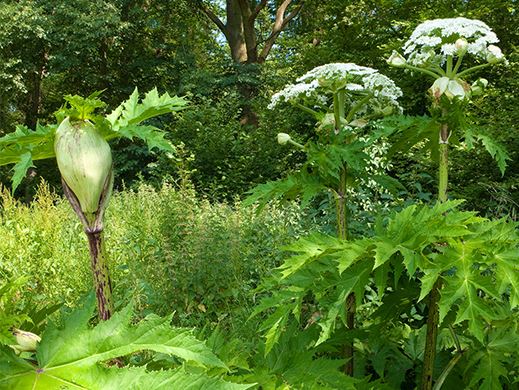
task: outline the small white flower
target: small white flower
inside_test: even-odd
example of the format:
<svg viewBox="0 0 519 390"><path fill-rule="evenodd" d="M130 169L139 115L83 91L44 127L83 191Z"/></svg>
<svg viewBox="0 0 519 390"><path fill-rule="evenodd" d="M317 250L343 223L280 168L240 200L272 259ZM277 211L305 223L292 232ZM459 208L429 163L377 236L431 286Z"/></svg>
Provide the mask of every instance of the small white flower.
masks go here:
<svg viewBox="0 0 519 390"><path fill-rule="evenodd" d="M277 104L283 101L288 101L299 98L302 96L310 97L319 86L318 80L314 80L309 83L304 83L292 84L287 86L282 90L274 94L271 99L271 102L268 106L269 109L273 109Z"/></svg>
<svg viewBox="0 0 519 390"><path fill-rule="evenodd" d="M315 68L308 72L304 75L297 79L297 82L301 82L310 80L329 79L340 79L355 76L361 76L377 72L376 70L368 67L361 66L351 63L329 63Z"/></svg>

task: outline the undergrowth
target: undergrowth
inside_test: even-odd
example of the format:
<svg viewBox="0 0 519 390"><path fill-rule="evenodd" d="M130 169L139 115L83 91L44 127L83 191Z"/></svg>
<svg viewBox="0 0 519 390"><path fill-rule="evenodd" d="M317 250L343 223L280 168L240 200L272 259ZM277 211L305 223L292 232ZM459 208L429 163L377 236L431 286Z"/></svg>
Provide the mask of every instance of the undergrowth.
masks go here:
<svg viewBox="0 0 519 390"><path fill-rule="evenodd" d="M115 297L119 307L125 306L129 299L134 300L137 317L143 317L151 312L164 315L174 312L173 322L179 325L213 328L217 325L243 332L242 326L254 326L244 320L250 315L254 301L252 291L267 274L284 259L281 247L302 234L312 221L303 219L297 206L281 207L271 206L260 214L239 204L211 204L207 201L197 199L194 192L188 189L177 189L166 183L159 191L143 184L135 190L126 190L113 195L106 219L106 241L113 278ZM81 234L81 226L69 206L44 183L39 188L33 202L27 205L14 200L7 190L1 190L0 207L0 280L24 277L28 280L15 298L17 307L22 311L34 306L47 306L62 302L73 307L92 286L87 247Z"/></svg>

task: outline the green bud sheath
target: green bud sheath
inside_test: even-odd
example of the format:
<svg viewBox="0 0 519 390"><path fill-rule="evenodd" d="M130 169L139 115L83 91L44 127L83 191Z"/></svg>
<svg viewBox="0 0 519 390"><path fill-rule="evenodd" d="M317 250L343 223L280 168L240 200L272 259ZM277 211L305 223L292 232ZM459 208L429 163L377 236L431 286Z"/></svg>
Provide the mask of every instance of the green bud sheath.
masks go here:
<svg viewBox="0 0 519 390"><path fill-rule="evenodd" d="M38 343L42 340L39 336L33 333L25 331L18 329L13 329L12 333L15 337L18 345L14 346L18 351L35 351Z"/></svg>
<svg viewBox="0 0 519 390"><path fill-rule="evenodd" d="M86 214L93 214L97 212L103 188L112 168L112 159L110 146L96 130L93 124L86 120L82 120L71 122L67 116L62 122L56 132L56 136L54 145L58 167L63 178L66 183L74 193L79 201L82 211Z"/></svg>

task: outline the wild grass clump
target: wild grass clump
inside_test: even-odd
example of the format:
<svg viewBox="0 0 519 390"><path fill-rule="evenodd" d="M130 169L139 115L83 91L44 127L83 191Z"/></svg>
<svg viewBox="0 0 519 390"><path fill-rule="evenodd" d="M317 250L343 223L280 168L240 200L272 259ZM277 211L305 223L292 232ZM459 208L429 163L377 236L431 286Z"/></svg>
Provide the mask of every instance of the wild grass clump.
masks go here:
<svg viewBox="0 0 519 390"><path fill-rule="evenodd" d="M250 208L243 208L238 204L214 204L198 199L193 191L164 184L159 191L143 184L135 190L127 190L114 194L106 215L106 244L110 262L116 299L120 307L133 299L141 316L151 312L162 314L176 312L175 321L185 326L199 326L223 323L232 326L240 326L248 315L254 299L252 292L261 278L270 272L282 259L281 247L306 230L305 224L297 207L271 207L258 215ZM4 279L27 275L29 281L18 297L21 306L53 304L62 300L73 306L92 286L88 251L81 225L66 202L42 183L33 202L28 205L17 202L4 188L0 200L0 277Z"/></svg>

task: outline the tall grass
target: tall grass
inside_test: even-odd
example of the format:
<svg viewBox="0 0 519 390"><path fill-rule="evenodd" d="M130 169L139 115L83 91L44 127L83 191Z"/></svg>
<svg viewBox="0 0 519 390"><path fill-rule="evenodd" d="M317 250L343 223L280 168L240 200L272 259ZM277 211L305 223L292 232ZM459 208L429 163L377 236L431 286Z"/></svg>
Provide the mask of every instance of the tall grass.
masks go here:
<svg viewBox="0 0 519 390"><path fill-rule="evenodd" d="M114 194L107 212L105 232L116 299L120 306L133 300L139 313L144 316L149 312L163 314L176 311L175 319L180 325L198 326L221 323L231 326L242 326L254 299L252 292L263 276L280 263L282 256L279 248L308 229L297 206L269 208L258 215L251 209L245 209L238 204L214 204L198 199L191 190L179 190L166 183L159 191L143 184L136 190L127 190ZM30 280L18 296L20 305L52 304L62 300L69 304L75 304L81 296L91 288L88 248L81 227L68 204L43 184L39 188L34 201L29 205L20 204L4 189L0 195L0 278L27 276Z"/></svg>

